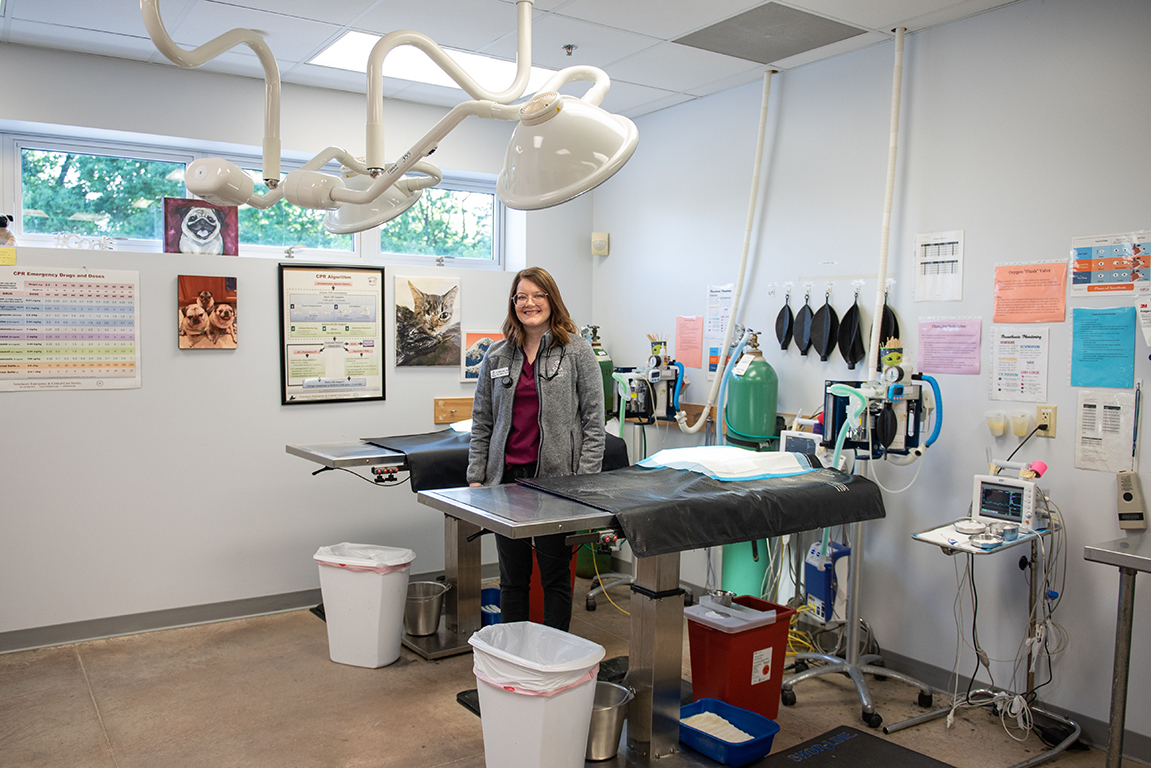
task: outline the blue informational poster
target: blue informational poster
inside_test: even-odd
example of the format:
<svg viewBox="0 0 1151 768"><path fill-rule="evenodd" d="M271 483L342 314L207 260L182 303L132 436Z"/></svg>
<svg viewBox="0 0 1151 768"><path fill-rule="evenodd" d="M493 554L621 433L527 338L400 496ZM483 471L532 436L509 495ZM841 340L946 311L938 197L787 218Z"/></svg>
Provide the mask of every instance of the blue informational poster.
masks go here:
<svg viewBox="0 0 1151 768"><path fill-rule="evenodd" d="M1134 306L1113 308L1073 308L1071 376L1070 386L1089 387L1130 388L1134 387L1134 352L1136 329L1136 314Z"/></svg>

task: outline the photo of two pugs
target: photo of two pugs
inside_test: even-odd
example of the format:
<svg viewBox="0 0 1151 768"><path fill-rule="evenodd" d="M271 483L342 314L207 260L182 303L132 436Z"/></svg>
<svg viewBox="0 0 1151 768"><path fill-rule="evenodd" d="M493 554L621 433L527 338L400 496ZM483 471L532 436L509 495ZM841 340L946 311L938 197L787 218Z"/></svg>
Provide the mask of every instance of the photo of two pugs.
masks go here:
<svg viewBox="0 0 1151 768"><path fill-rule="evenodd" d="M178 343L179 349L236 349L237 343L236 278L185 276L180 276L178 294L179 318Z"/></svg>

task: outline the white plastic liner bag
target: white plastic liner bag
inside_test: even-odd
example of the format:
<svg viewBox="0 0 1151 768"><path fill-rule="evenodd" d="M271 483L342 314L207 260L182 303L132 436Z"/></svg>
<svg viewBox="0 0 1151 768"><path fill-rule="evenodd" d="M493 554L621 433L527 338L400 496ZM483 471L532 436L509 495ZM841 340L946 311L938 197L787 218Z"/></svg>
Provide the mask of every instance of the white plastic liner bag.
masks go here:
<svg viewBox="0 0 1151 768"><path fill-rule="evenodd" d="M320 547L313 557L321 565L336 567L351 571L379 573L388 573L406 569L415 558L415 553L409 549L374 545L346 543Z"/></svg>
<svg viewBox="0 0 1151 768"><path fill-rule="evenodd" d="M801 454L778 452L754 452L733 446L697 446L691 447L664 449L638 462L639 467L681 469L706 475L720 481L745 481L793 476L815 471L806 457Z"/></svg>
<svg viewBox="0 0 1151 768"><path fill-rule="evenodd" d="M489 625L472 635L468 642L473 648L474 672L477 678L502 689L527 695L550 696L568 690L595 678L598 673L599 663L607 652L599 644L554 628L531 622L514 622Z"/></svg>

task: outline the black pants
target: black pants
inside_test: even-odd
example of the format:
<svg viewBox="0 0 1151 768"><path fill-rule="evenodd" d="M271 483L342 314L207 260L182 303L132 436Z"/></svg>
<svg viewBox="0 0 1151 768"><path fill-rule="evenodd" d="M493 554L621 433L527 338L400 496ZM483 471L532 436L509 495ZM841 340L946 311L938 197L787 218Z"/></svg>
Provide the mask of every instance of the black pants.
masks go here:
<svg viewBox="0 0 1151 768"><path fill-rule="evenodd" d="M572 610L571 564L572 550L565 542L567 534L562 533L525 539L512 539L496 534L496 541L500 571L501 607L501 622L527 621L529 617L533 543L540 569L540 577L543 590L544 624L565 631L569 629ZM535 465L527 465L522 467L506 467L502 483L514 483L517 478L535 475Z"/></svg>

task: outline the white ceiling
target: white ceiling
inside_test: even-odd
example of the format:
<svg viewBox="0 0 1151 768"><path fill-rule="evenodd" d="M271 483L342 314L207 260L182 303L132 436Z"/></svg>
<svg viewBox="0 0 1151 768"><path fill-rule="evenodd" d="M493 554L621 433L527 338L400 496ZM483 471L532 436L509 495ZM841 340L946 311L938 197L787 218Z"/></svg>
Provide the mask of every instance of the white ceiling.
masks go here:
<svg viewBox="0 0 1151 768"><path fill-rule="evenodd" d="M891 30L901 25L913 32L971 16L1016 0L786 0L778 3L864 30L857 36L765 65L673 42L679 38L765 4L765 0L535 0L533 15L533 64L554 68L586 63L606 70L613 82L603 107L631 118L757 80L768 67L783 70L860 49L892 38ZM349 29L379 34L399 29L415 29L447 47L515 59L517 15L514 0L159 0L165 25L175 42L189 49L235 27L260 30L278 59L282 81L365 93L365 75L305 63ZM0 41L167 64L148 39L137 0L0 0ZM467 97L459 90L386 78L384 97L450 107ZM202 66L205 70L262 78L262 69L249 49L243 46ZM577 46L569 57L562 47L569 44Z"/></svg>

